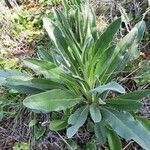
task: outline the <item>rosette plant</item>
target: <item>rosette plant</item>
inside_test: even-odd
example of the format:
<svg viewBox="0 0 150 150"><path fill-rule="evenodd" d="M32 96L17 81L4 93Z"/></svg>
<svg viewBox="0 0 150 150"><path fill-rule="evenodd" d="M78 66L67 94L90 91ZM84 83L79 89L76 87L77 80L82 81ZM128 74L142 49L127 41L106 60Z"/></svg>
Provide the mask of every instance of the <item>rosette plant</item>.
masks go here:
<svg viewBox="0 0 150 150"><path fill-rule="evenodd" d="M135 25L133 29L124 37L117 41L116 35L120 27L121 21L121 17L112 22L103 33L99 33L96 26L96 18L93 12L89 6L78 6L78 4L74 7L70 7L70 9L66 3L65 12L54 10L54 19L44 18L43 20L44 26L49 36L53 43L53 46L50 53L44 50L40 47L38 51L40 58L27 58L23 60L24 64L36 73L37 77L32 77L12 71L7 72L1 71L1 79L3 85L17 90L21 92L29 94L23 101L24 105L34 111L37 111L45 113L62 111L63 113L61 120L51 120L50 125L50 129L56 131L66 129L67 138L72 138L83 126L87 127L86 125L90 122L93 127L93 131L90 133L96 138L96 144L105 144L108 140L108 144L111 150L118 150L122 149L121 142L121 138L128 140L133 140L139 144L143 148L148 150L150 147L150 134L148 126L149 121L138 116L135 114L141 105L141 99L149 95L150 94L150 90L140 90L131 92L127 92L122 85L117 82L117 74L122 71L123 71L128 62L136 59L139 55L138 45L143 36L145 29L145 25L144 21L141 21ZM95 145L91 144L92 147L96 149Z"/></svg>

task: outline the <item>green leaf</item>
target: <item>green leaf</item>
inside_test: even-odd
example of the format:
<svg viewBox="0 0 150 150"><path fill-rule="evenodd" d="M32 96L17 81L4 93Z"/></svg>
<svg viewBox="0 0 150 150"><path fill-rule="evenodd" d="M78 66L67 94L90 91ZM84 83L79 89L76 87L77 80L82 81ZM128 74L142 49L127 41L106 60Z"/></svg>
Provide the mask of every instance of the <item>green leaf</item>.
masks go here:
<svg viewBox="0 0 150 150"><path fill-rule="evenodd" d="M4 116L3 108L1 106L0 109L0 120L1 122Z"/></svg>
<svg viewBox="0 0 150 150"><path fill-rule="evenodd" d="M111 77L114 72L118 72L123 70L129 60L130 53L133 42L136 38L138 31L135 27L134 29L133 29L122 39L120 41L116 46L115 50L114 51L114 52L110 58L108 64L107 62L107 66L105 72L104 71L100 78L100 81L106 83L104 82L108 82L107 80Z"/></svg>
<svg viewBox="0 0 150 150"><path fill-rule="evenodd" d="M38 74L40 74L44 75L45 78L58 78L58 76L60 73L59 69L55 64L48 61L36 59L32 59L28 58L29 59L24 59L23 61L25 65L32 69L32 70ZM57 71L58 74L54 73Z"/></svg>
<svg viewBox="0 0 150 150"><path fill-rule="evenodd" d="M62 0L62 4L66 12L67 11L68 11L70 6L68 4L66 0Z"/></svg>
<svg viewBox="0 0 150 150"><path fill-rule="evenodd" d="M96 42L95 45L94 52L94 56L88 67L88 71L89 70L91 71L89 72L94 72L92 73L90 73L89 77L90 76L95 72L93 71L95 70L92 70L92 67L96 65L94 64L97 64L96 69L95 75L96 77L103 72L107 70L109 65L110 59L110 57L109 60L108 57L106 56L111 56L112 58L113 54L109 55L110 53L114 52L114 47L110 48L107 48L111 45L109 45L113 39L114 36L119 29L121 22L121 18L119 18L112 23L110 25L106 30L99 38ZM103 60L103 58L105 58L108 59L108 61L107 64L105 61L101 61ZM108 49L110 51L111 49L111 52L107 53ZM100 71L102 68L102 72ZM100 63L97 62L99 62L100 60ZM101 57L102 59L100 59Z"/></svg>
<svg viewBox="0 0 150 150"><path fill-rule="evenodd" d="M77 85L76 80L66 72L64 72L60 69L62 68L57 67L55 64L48 61L41 60L35 59L25 59L24 62L25 64L38 74L40 74L44 75L44 77L52 80L56 82L63 83L63 82L67 82L67 84L71 84L69 83Z"/></svg>
<svg viewBox="0 0 150 150"><path fill-rule="evenodd" d="M68 44L65 42L70 42L69 47L70 46L72 46L74 42L70 41L70 38L69 38L66 40L67 37L63 38L65 37L62 35L62 31L61 31L64 27L61 26L60 29L53 23L52 22L52 21L47 18L44 18L43 20L44 26L46 30L47 31L49 36L53 42L54 42L55 46L60 54L64 60L67 67L69 68L71 67L74 72L76 72L78 61L75 61L74 57L73 56L74 53L71 51L73 50L68 48ZM55 10L55 15L60 18L56 19L59 21L61 21L60 15L61 14L56 11ZM66 34L65 33L66 29L63 34L68 35ZM64 19L63 21L64 23L66 19ZM70 28L69 26L67 30L69 31L69 27ZM60 25L63 23L61 22L59 25Z"/></svg>
<svg viewBox="0 0 150 150"><path fill-rule="evenodd" d="M150 132L143 127L141 123L133 118L130 113L123 111L125 112L119 111L121 112L111 109L101 109L103 116L107 121L114 131L123 138L127 140L131 140L132 139L137 142L140 146L147 150L149 150L150 144Z"/></svg>
<svg viewBox="0 0 150 150"><path fill-rule="evenodd" d="M69 117L68 121L68 125L69 124L73 125L67 129L67 137L70 138L73 136L74 136L74 135L78 130L85 122L87 118L88 114L89 108L88 106L84 106L79 108Z"/></svg>
<svg viewBox="0 0 150 150"><path fill-rule="evenodd" d="M5 80L5 86L9 87L10 88L14 89L22 93L31 94L35 94L49 90L54 89L65 89L65 88L62 83L55 82L49 79L45 79L35 78L35 79L28 77L16 76L18 77L15 77L9 78Z"/></svg>
<svg viewBox="0 0 150 150"><path fill-rule="evenodd" d="M134 81L139 85L141 85L145 84L150 83L150 61L145 59L146 60L140 61L139 65L138 63L138 68L139 68L136 73L134 77Z"/></svg>
<svg viewBox="0 0 150 150"><path fill-rule="evenodd" d="M52 90L38 94L31 96L27 97L23 102L23 104L27 107L31 109L40 110L38 111L46 112L57 111L64 110L73 106L80 102L81 102L81 100L80 96L75 95L74 93L70 91L66 91L58 89L53 89L55 90Z"/></svg>
<svg viewBox="0 0 150 150"><path fill-rule="evenodd" d="M67 142L69 145L67 146L68 148L68 150L76 150L78 147L79 146L75 143L76 142L71 139L68 139Z"/></svg>
<svg viewBox="0 0 150 150"><path fill-rule="evenodd" d="M81 0L75 0L75 2L78 3L76 4L80 6L81 2Z"/></svg>
<svg viewBox="0 0 150 150"><path fill-rule="evenodd" d="M150 131L150 120L149 120L146 118L140 117L136 117L136 118L140 123L141 121L141 123L145 128L146 129L147 129L149 133Z"/></svg>
<svg viewBox="0 0 150 150"><path fill-rule="evenodd" d="M41 58L47 61L53 62L53 57L45 50L43 50L45 49L41 46L38 47L38 52Z"/></svg>
<svg viewBox="0 0 150 150"><path fill-rule="evenodd" d="M33 127L35 124L36 126L37 120L35 119L31 120L29 123L29 127Z"/></svg>
<svg viewBox="0 0 150 150"><path fill-rule="evenodd" d="M36 88L35 88L24 85L20 85L16 86L11 84L6 83L8 84L4 85L10 89L12 89L12 92L14 89L15 93L21 92L19 93L30 94L37 94L42 92L44 91Z"/></svg>
<svg viewBox="0 0 150 150"><path fill-rule="evenodd" d="M109 47L109 48L104 51L106 52L103 52L100 56L96 65L96 66L94 73L96 79L97 78L102 75L103 72L107 69L109 62L110 59L113 54L116 47L114 46L113 46Z"/></svg>
<svg viewBox="0 0 150 150"><path fill-rule="evenodd" d="M109 62L109 66L108 64L107 69L103 74L103 76L99 79L103 82L108 82L108 80L113 74L113 73L122 71L130 60L132 60L138 57L139 57L140 52L138 50L138 45L144 33L145 29L145 24L143 20L136 25L135 26L124 38L120 40L120 41L117 45L115 49L114 53L110 59Z"/></svg>
<svg viewBox="0 0 150 150"><path fill-rule="evenodd" d="M118 135L111 129L107 128L107 137L110 150L122 150L122 144L120 139Z"/></svg>
<svg viewBox="0 0 150 150"><path fill-rule="evenodd" d="M95 57L99 57L99 54L103 53L104 50L109 47L110 42L112 41L114 36L119 29L121 22L121 18L116 19L113 23L111 23L104 33L100 36L100 38L96 41L95 48L95 55L94 59L95 61Z"/></svg>
<svg viewBox="0 0 150 150"><path fill-rule="evenodd" d="M100 144L105 144L106 142L106 130L104 125L102 121L100 122L95 124L94 128L95 134L95 135L97 139Z"/></svg>
<svg viewBox="0 0 150 150"><path fill-rule="evenodd" d="M111 91L115 91L121 93L125 93L125 90L121 85L114 81L113 81L111 82L110 82L104 85L102 85L94 89L90 90L91 92L96 93L94 92L102 93L106 91L113 90Z"/></svg>
<svg viewBox="0 0 150 150"><path fill-rule="evenodd" d="M36 94L44 91L45 89L40 86L38 86L31 83L32 79L28 77L24 78L26 77L14 77L6 79L6 81L5 86L18 91L18 92L28 94Z"/></svg>
<svg viewBox="0 0 150 150"><path fill-rule="evenodd" d="M135 100L130 99L126 99L112 98L114 99L110 99L106 101L108 106L118 109L121 109L129 111L133 111L139 109L142 105L142 103Z"/></svg>
<svg viewBox="0 0 150 150"><path fill-rule="evenodd" d="M146 25L144 21L143 20L139 22L134 26L133 30L135 27L138 31L137 37L135 39L132 45L130 55L130 60L132 60L137 59L140 55L140 50L138 50L138 46L143 37L146 27Z"/></svg>
<svg viewBox="0 0 150 150"><path fill-rule="evenodd" d="M50 123L49 129L53 131L57 131L62 130L66 128L68 124L67 121L67 119L63 119L61 120L52 120Z"/></svg>
<svg viewBox="0 0 150 150"><path fill-rule="evenodd" d="M95 143L91 142L90 142L86 144L86 150L97 150Z"/></svg>
<svg viewBox="0 0 150 150"><path fill-rule="evenodd" d="M94 104L94 103L90 105L90 114L92 119L95 123L100 122L102 117L101 114L99 107L96 105L98 104Z"/></svg>
<svg viewBox="0 0 150 150"><path fill-rule="evenodd" d="M126 99L139 101L140 100L143 98L144 98L150 95L150 90L148 89L144 89L146 90L141 90L135 91L128 93L125 94L118 97L116 98L119 99Z"/></svg>
<svg viewBox="0 0 150 150"><path fill-rule="evenodd" d="M34 135L36 139L37 140L43 136L46 130L44 127L39 127L41 128L35 128L35 132Z"/></svg>

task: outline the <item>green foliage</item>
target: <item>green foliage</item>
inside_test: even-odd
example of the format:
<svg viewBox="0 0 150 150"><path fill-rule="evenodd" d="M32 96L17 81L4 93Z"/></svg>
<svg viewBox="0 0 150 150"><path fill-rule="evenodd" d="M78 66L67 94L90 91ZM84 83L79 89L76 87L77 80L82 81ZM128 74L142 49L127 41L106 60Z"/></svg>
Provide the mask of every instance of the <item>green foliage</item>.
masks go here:
<svg viewBox="0 0 150 150"><path fill-rule="evenodd" d="M142 61L138 64L138 66L139 68L134 78L135 82L139 85L148 84L150 81L150 61L148 60L144 60Z"/></svg>
<svg viewBox="0 0 150 150"><path fill-rule="evenodd" d="M137 119L130 114L131 111L134 112L140 107L140 100L150 94L150 90L145 90L126 93L124 87L116 82L116 74L120 72L124 69L128 62L136 58L140 55L136 48L135 48L140 41L145 29L145 25L144 21L140 21L125 37L121 39L115 44L112 42L119 28L122 20L119 18L109 25L109 27L100 35L97 31L95 16L91 8L87 5L80 5L80 1L76 1L76 7L68 7L68 2L64 1L65 13L54 9L54 19L44 18L43 20L44 26L54 45L51 52L52 57L40 49L40 54L42 59L25 59L23 63L41 77L35 79L32 77L24 79L19 76L18 79L12 76L8 77L4 77L5 83L1 83L4 85L23 92L32 94L33 95L26 97L23 103L28 108L45 113L56 111L60 111L64 113L62 117L68 120L66 124L66 120L53 120L50 124L50 129L56 131L63 129L67 126L67 134L68 138L72 138L87 121L87 119L92 121L94 125L95 136L99 144L105 144L107 140L112 150L117 142L116 150L121 148L120 137L121 137L127 140L132 139L136 141L139 145L148 150L150 146L150 132ZM124 94L111 98L111 93L114 92ZM88 147L96 147L91 142ZM65 112L69 109L67 116Z"/></svg>
<svg viewBox="0 0 150 150"><path fill-rule="evenodd" d="M16 142L13 148L13 150L29 150L29 145L27 143L21 142L22 143L17 142L17 144Z"/></svg>
<svg viewBox="0 0 150 150"><path fill-rule="evenodd" d="M107 128L107 137L110 150L121 150L122 148L122 146L121 141L119 137L116 133L116 132L109 128Z"/></svg>
<svg viewBox="0 0 150 150"><path fill-rule="evenodd" d="M43 11L44 7L43 9L42 6L37 9L33 8L33 11L32 9L30 10L23 10L19 12L14 12L12 16L11 15L11 20L14 25L14 26L11 32L15 35L17 36L22 33L25 32L30 31L29 40L33 40L31 39L38 35L39 35L41 31L40 30L42 27L43 23L42 23ZM50 15L50 11L46 10L45 13L45 14Z"/></svg>
<svg viewBox="0 0 150 150"><path fill-rule="evenodd" d="M106 142L106 131L103 121L100 122L95 124L94 128L96 139L97 137L97 141L101 144L105 144Z"/></svg>
<svg viewBox="0 0 150 150"><path fill-rule="evenodd" d="M86 150L97 150L95 143L90 142L86 144Z"/></svg>
<svg viewBox="0 0 150 150"><path fill-rule="evenodd" d="M149 148L150 142L149 144L150 136L150 132L143 126L138 121L134 119L132 115L127 112L119 112L115 110L109 109L103 109L102 112L104 117L108 122L110 125L115 131L115 132L123 138L127 140L133 139L134 140L145 149L149 149ZM135 131L136 129L137 131L137 132Z"/></svg>
<svg viewBox="0 0 150 150"><path fill-rule="evenodd" d="M59 120L52 120L50 124L50 128L49 126L50 130L54 131L58 131L64 129L68 126L67 119L63 119Z"/></svg>
<svg viewBox="0 0 150 150"><path fill-rule="evenodd" d="M81 101L81 98L73 93L73 92L61 90L59 89L56 89L52 90L35 95L29 97L24 100L24 104L25 106L30 108L31 109L35 109L40 111L45 112L57 111L64 110L71 107L75 105ZM42 102L41 100L42 98Z"/></svg>
<svg viewBox="0 0 150 150"><path fill-rule="evenodd" d="M15 117L20 110L21 106L18 100L19 98L20 100L20 96L19 95L15 93L11 93L11 91L4 91L5 95L0 97L0 121L4 121L2 120L8 117ZM8 93L5 93L6 92Z"/></svg>

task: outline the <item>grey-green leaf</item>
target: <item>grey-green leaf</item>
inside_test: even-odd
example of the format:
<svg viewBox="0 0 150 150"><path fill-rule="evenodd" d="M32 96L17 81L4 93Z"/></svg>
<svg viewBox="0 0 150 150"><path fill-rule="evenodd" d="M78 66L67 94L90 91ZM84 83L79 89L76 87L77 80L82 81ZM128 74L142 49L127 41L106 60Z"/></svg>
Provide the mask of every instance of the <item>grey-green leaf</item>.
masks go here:
<svg viewBox="0 0 150 150"><path fill-rule="evenodd" d="M106 130L104 125L102 121L100 122L95 124L94 128L95 134L95 135L97 139L100 144L105 144L106 140Z"/></svg>
<svg viewBox="0 0 150 150"><path fill-rule="evenodd" d="M23 102L23 104L27 107L31 109L40 110L38 111L46 112L57 111L64 110L73 106L80 102L81 102L81 97L74 94L73 92L69 91L66 90L66 91L58 89L53 89L55 90L52 90L38 94L31 96L27 97Z"/></svg>
<svg viewBox="0 0 150 150"><path fill-rule="evenodd" d="M17 77L15 77L9 78L5 80L6 83L5 84L6 86L14 89L22 93L31 94L35 94L49 90L54 89L64 89L64 87L61 83L55 82L49 79L32 78L27 78L27 77L25 78L21 76Z"/></svg>
<svg viewBox="0 0 150 150"><path fill-rule="evenodd" d="M67 129L67 137L70 138L77 132L80 127L84 124L86 120L88 115L89 108L88 106L84 106L79 108L69 117L68 121L68 125L69 124L73 125Z"/></svg>
<svg viewBox="0 0 150 150"><path fill-rule="evenodd" d="M94 104L94 103L90 105L90 114L92 119L95 123L100 122L102 117L101 114L99 107L96 105L98 104Z"/></svg>
<svg viewBox="0 0 150 150"><path fill-rule="evenodd" d="M119 111L121 112L111 109L101 109L102 112L104 117L108 122L109 124L115 132L123 138L127 140L131 140L132 139L137 142L140 146L147 150L149 150L150 144L150 132L147 131L139 121L135 120L131 114L127 112Z"/></svg>
<svg viewBox="0 0 150 150"><path fill-rule="evenodd" d="M94 89L90 90L91 92L96 93L103 93L103 92L111 90L119 93L125 93L125 90L121 85L114 81L110 82L104 85L102 85Z"/></svg>

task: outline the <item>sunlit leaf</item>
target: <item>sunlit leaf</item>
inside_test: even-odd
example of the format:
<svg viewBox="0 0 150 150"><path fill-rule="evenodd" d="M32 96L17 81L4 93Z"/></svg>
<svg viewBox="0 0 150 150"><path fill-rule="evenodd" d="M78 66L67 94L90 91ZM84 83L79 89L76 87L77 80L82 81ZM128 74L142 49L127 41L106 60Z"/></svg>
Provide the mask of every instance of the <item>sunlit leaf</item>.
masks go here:
<svg viewBox="0 0 150 150"><path fill-rule="evenodd" d="M69 108L75 105L80 102L81 102L81 100L80 96L76 96L75 94L70 91L66 91L58 89L53 89L55 90L52 90L38 94L31 96L27 97L23 102L24 105L29 108L35 110L33 109L38 110L44 112L48 112L55 111L66 110L64 109Z"/></svg>
<svg viewBox="0 0 150 150"><path fill-rule="evenodd" d="M113 81L111 82L110 82L104 85L102 85L96 88L91 90L91 92L96 93L97 92L98 93L102 93L106 91L110 91L109 90L121 93L125 93L125 90L121 85L114 81Z"/></svg>

